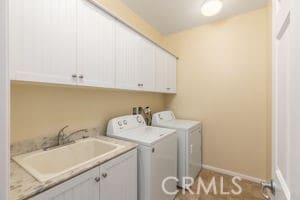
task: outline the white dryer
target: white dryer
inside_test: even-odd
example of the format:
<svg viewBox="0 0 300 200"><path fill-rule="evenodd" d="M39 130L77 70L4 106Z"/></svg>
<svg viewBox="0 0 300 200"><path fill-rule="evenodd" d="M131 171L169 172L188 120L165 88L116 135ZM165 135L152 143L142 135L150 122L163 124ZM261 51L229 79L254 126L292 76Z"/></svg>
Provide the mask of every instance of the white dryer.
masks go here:
<svg viewBox="0 0 300 200"><path fill-rule="evenodd" d="M138 194L139 200L173 200L175 196L166 194L162 189L162 183L165 178L170 177L177 177L177 139L176 130L170 129L146 126L144 119L141 115L129 115L112 119L109 121L107 129L107 136L130 141L139 144L138 149ZM166 189L171 192L176 191L176 181L175 179L166 182Z"/></svg>
<svg viewBox="0 0 300 200"><path fill-rule="evenodd" d="M163 111L165 112L154 113L152 120L152 126L155 126L176 129L178 138L178 177L179 181L178 186L186 189L186 185L191 182L183 177L189 177L196 178L201 169L202 163L202 127L201 122L197 121L185 120L177 119L172 111Z"/></svg>

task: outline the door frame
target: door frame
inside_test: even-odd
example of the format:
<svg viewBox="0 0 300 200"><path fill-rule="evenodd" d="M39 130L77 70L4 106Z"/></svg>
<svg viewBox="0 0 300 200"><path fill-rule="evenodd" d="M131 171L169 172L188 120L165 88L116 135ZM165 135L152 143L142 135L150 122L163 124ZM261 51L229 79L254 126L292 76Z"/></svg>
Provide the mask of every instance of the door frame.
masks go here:
<svg viewBox="0 0 300 200"><path fill-rule="evenodd" d="M281 39L283 33L282 30L286 31L287 26L289 30L291 29L290 20L290 12L288 2L283 4L280 10L278 10L278 0L272 0L272 178L275 183L275 195L274 199L286 200L290 200L290 196L291 196L287 181L283 176L282 172L277 168L278 154L277 149L278 145L278 141L277 137L278 135L278 131L277 127L278 121L278 90L279 86L278 81L277 48L277 43L278 39ZM289 152L286 152L289 160L290 158ZM290 30L289 33L285 33L290 36Z"/></svg>
<svg viewBox="0 0 300 200"><path fill-rule="evenodd" d="M291 143L290 148L290 185L291 199L294 200L300 199L299 183L300 177L299 166L300 168L300 160L299 156L300 148L300 134L299 136L300 126L299 122L300 116L300 94L299 90L300 80L300 58L300 37L299 39L300 31L300 0L290 0L290 6L291 14L290 12L291 22L291 39L290 50L291 54L290 57L290 61L292 73L292 77L293 85L298 86L292 88L292 95L293 93L292 100L293 100L291 104L293 108L293 112L291 114L291 119L292 119L290 127L290 139Z"/></svg>
<svg viewBox="0 0 300 200"><path fill-rule="evenodd" d="M300 79L299 77L300 73L299 61L300 55L300 0L279 0L282 2L281 9L282 10L280 18L276 18L277 11L276 4L278 0L273 0L273 29L272 42L273 46L272 49L273 53L272 57L273 79L272 85L273 89L273 98L272 96L273 112L272 126L273 132L272 143L275 144L272 149L273 157L273 162L272 166L273 178L280 184L276 185L276 199L282 199L295 200L300 198L299 184L298 182L300 178L300 173L298 169L300 165L300 160L299 156L300 148L300 137L299 133L300 129L300 125L298 121L300 117L300 95L299 91ZM288 146L286 154L288 158L287 171L287 180L285 180L279 170L276 169L276 163L277 153L276 148L277 140L274 136L277 131L276 127L277 123L276 118L276 104L277 78L277 68L276 61L277 63L276 46L276 39L282 27L289 26L289 60L288 58L289 66L289 94L288 101L290 109L288 115Z"/></svg>
<svg viewBox="0 0 300 200"><path fill-rule="evenodd" d="M9 165L10 152L9 148L10 144L10 136L9 132L10 126L10 86L8 64L8 0L0 0L0 159L1 157L0 164L0 185L3 187L0 187L0 200L9 200L9 191L10 163Z"/></svg>

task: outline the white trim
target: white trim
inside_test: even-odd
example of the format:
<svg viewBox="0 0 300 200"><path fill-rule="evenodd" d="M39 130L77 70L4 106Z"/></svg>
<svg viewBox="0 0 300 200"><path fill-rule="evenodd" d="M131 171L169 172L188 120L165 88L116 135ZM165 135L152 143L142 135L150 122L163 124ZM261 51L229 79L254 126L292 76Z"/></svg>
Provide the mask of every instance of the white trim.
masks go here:
<svg viewBox="0 0 300 200"><path fill-rule="evenodd" d="M228 170L215 167L208 165L202 165L203 168L209 170L219 173L226 175L232 176L236 176L242 178L242 179L257 183L262 183L260 182L266 181L259 178L254 177L242 174Z"/></svg>
<svg viewBox="0 0 300 200"><path fill-rule="evenodd" d="M10 121L10 85L8 71L8 11L8 0L0 0L0 159L0 186L1 184L0 191L0 200L9 200L9 175L10 175L9 171L10 169L9 160L10 154L9 156L10 135L9 137Z"/></svg>
<svg viewBox="0 0 300 200"><path fill-rule="evenodd" d="M278 179L278 181L280 184L280 188L282 188L282 190L286 199L289 200L291 199L291 194L288 186L280 170L278 168L276 171L276 175Z"/></svg>
<svg viewBox="0 0 300 200"><path fill-rule="evenodd" d="M299 36L300 32L300 0L290 0L291 19L291 23L290 60L290 68L292 74L290 78L293 82L292 81L293 86L291 92L291 105L290 125L289 123L290 129L290 140L289 153L290 161L288 170L289 176L287 180L290 192L291 199L296 200L300 199L299 181L300 177L299 169L300 165L300 159L299 155L300 149L300 134L299 136L300 128L299 121L300 111L300 107L299 100L300 102L299 90L299 86L300 82L299 78L300 70L299 66L300 62L299 63L300 49L300 40Z"/></svg>

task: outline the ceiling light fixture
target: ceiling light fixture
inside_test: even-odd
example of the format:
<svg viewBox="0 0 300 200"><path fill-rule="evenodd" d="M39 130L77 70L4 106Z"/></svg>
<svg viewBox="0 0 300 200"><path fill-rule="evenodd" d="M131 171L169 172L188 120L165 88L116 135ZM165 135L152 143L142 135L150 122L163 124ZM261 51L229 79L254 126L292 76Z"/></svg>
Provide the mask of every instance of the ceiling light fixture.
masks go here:
<svg viewBox="0 0 300 200"><path fill-rule="evenodd" d="M201 11L203 15L208 17L216 15L221 11L223 7L223 3L222 0L206 0L203 4L201 8Z"/></svg>

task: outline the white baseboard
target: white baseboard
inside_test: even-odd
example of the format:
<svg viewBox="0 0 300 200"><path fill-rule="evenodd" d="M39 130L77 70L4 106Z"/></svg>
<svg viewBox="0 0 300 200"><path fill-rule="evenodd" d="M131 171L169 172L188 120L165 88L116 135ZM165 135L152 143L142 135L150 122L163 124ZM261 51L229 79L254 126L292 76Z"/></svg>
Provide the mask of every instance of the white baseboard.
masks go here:
<svg viewBox="0 0 300 200"><path fill-rule="evenodd" d="M203 168L209 170L219 173L231 176L237 176L245 180L246 180L257 183L262 183L260 182L265 181L259 178L253 177L246 175L235 172L228 170L215 167L208 165L202 165Z"/></svg>
<svg viewBox="0 0 300 200"><path fill-rule="evenodd" d="M280 185L279 188L282 188L282 191L279 192L283 192L284 198L281 199L285 199L289 200L291 199L291 195L290 190L280 170L276 170L276 178L274 178L278 180L274 182L279 182ZM279 196L281 196L280 194Z"/></svg>

